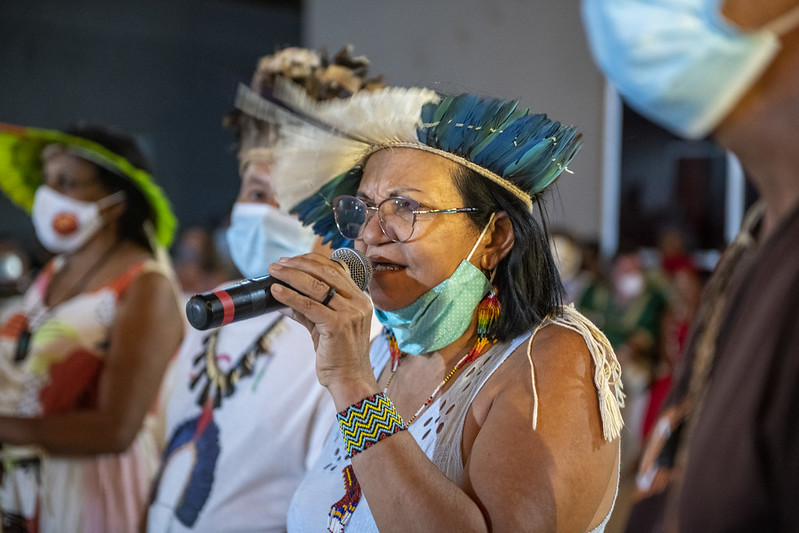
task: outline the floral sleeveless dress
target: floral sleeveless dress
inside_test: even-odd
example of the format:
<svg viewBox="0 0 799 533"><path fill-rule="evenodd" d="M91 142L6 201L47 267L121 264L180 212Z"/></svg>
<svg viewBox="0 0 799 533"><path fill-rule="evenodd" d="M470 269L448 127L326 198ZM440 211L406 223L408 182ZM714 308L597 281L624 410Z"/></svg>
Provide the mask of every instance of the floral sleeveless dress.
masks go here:
<svg viewBox="0 0 799 533"><path fill-rule="evenodd" d="M62 258L57 257L47 265L26 294L21 311L12 314L0 330L0 414L34 417L91 409L96 406L99 381L119 300L134 280L144 273L152 271L165 272L153 259L140 262L100 289L80 294L53 307L45 306L44 295L53 275L62 265ZM36 446L4 446L0 451L3 470L0 498L4 531L43 532L136 532L143 514L150 484L156 470L159 452L150 426L154 421L150 415L128 450L124 453L84 457L52 457Z"/></svg>

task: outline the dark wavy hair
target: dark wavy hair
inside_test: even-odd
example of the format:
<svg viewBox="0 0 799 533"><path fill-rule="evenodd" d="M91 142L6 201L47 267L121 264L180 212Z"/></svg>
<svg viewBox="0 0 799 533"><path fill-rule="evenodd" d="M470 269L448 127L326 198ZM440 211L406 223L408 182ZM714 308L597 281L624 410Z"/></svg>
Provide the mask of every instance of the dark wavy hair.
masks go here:
<svg viewBox="0 0 799 533"><path fill-rule="evenodd" d="M487 224L492 212L506 212L513 228L514 244L509 253L498 264L494 280L502 310L491 334L499 341L507 341L529 331L540 323L547 315L559 312L563 297L563 288L549 244L545 209L540 195L533 199L541 215L539 221L518 198L505 189L466 167L461 167L453 173L453 180L466 206L479 207L479 211L467 213L478 229Z"/></svg>
<svg viewBox="0 0 799 533"><path fill-rule="evenodd" d="M153 250L144 228L145 221L155 222L155 213L151 206L137 186L129 179L89 161L97 168L99 180L111 193L122 190L125 194L125 211L120 218L118 234L120 239L132 241L148 249ZM65 133L88 140L92 141L128 160L133 166L152 174L150 165L136 141L131 137L104 125L81 123L66 128Z"/></svg>

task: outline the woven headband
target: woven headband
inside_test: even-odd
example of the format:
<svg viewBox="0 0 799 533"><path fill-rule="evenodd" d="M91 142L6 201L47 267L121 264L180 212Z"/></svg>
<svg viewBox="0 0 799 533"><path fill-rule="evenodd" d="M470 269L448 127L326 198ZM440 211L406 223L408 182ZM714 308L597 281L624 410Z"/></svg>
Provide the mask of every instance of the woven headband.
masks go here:
<svg viewBox="0 0 799 533"><path fill-rule="evenodd" d="M417 143L401 142L372 147L364 156L364 160L374 153L385 148L410 148L420 150L438 155L461 165L489 179L507 190L523 202L529 211L532 211L533 205L532 198L529 194L493 172L455 154L439 149Z"/></svg>

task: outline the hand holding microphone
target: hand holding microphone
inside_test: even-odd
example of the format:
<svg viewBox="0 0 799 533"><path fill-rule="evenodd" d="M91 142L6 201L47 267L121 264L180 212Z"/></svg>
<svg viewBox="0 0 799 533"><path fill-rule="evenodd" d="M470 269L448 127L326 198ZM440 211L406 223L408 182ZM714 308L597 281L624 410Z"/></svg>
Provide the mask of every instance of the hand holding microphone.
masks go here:
<svg viewBox="0 0 799 533"><path fill-rule="evenodd" d="M203 293L191 297L186 304L186 312L189 323L196 329L205 330L263 314L270 311L285 307L272 296L269 288L276 283L292 288L288 285L270 275L245 280L229 287ZM340 248L333 251L331 258L342 265L359 288L365 290L372 276L371 263L355 250L348 248ZM335 292L332 288L327 297L332 297Z"/></svg>

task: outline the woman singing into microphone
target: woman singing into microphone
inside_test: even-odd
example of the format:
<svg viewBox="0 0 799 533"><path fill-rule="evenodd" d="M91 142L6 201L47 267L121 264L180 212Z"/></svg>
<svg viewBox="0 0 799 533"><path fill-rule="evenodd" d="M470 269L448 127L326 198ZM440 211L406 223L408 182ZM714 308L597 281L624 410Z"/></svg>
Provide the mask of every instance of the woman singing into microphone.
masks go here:
<svg viewBox="0 0 799 533"><path fill-rule="evenodd" d="M317 253L282 259L268 271L307 296L274 284L271 289L275 297L292 309L287 313L310 330L316 346L316 374L335 403L339 425L292 499L288 531L603 531L613 508L619 475L620 367L604 335L572 307L561 305L561 285L550 251L544 222L534 215L534 208L580 148L576 130L520 108L516 102L467 95L441 96L426 90L389 89L355 96L345 104L303 108L330 126L290 125L283 130L276 154L282 204L336 244L349 241L373 263L370 296L386 334L369 343L371 301L334 262Z"/></svg>

